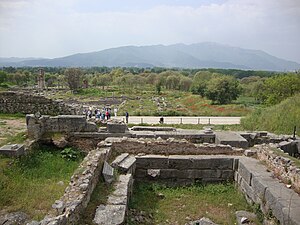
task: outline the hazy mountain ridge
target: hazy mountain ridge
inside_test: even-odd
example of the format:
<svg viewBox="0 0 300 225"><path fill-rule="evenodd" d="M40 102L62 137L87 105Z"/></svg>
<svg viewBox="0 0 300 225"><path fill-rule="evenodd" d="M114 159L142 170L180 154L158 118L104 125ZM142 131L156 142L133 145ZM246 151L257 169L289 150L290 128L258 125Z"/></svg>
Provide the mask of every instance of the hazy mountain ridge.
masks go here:
<svg viewBox="0 0 300 225"><path fill-rule="evenodd" d="M269 54L259 50L251 50L214 43L205 42L191 45L179 44L170 45L166 46L162 45L142 46L127 46L108 49L96 52L84 53L80 53L64 57L51 59L43 59L17 60L11 61L7 58L0 58L0 66L47 66L78 67L105 66L112 67L116 66L161 67L200 68L248 69L259 70L272 70L277 71L296 70L300 70L300 64L275 57Z"/></svg>

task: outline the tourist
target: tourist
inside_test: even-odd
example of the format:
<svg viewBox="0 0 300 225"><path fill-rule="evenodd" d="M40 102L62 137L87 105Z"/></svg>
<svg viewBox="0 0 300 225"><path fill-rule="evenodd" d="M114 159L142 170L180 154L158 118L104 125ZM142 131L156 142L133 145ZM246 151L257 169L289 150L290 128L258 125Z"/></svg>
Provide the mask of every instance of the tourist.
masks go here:
<svg viewBox="0 0 300 225"><path fill-rule="evenodd" d="M126 118L126 122L128 125L129 114L126 110L125 116Z"/></svg>
<svg viewBox="0 0 300 225"><path fill-rule="evenodd" d="M110 118L110 113L108 109L107 109L105 113L106 119L109 120Z"/></svg>
<svg viewBox="0 0 300 225"><path fill-rule="evenodd" d="M161 116L159 122L161 124L165 123L164 122L164 120L163 116Z"/></svg>
<svg viewBox="0 0 300 225"><path fill-rule="evenodd" d="M117 117L117 113L118 109L116 108L114 108L114 116Z"/></svg>

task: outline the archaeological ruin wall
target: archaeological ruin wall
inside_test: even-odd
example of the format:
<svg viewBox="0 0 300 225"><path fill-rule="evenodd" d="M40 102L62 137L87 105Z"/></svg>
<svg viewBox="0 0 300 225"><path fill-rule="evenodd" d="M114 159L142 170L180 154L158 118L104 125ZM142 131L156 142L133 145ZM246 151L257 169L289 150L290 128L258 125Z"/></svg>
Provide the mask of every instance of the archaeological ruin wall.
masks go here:
<svg viewBox="0 0 300 225"><path fill-rule="evenodd" d="M54 100L44 97L46 96L35 95L18 92L0 92L0 113L12 113L10 114L18 113L29 114L33 113L34 114L38 112L45 115L73 115L82 114L82 110L81 107L66 104L62 101Z"/></svg>

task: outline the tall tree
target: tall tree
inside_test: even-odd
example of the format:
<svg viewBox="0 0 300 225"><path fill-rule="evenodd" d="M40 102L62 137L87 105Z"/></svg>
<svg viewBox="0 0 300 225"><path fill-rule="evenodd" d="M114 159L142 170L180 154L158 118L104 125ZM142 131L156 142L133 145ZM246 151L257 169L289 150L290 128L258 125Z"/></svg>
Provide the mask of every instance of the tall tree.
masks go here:
<svg viewBox="0 0 300 225"><path fill-rule="evenodd" d="M82 88L82 84L83 74L82 70L78 68L68 68L70 69L66 69L64 73L65 75L65 77L70 89L74 92L75 92L81 88Z"/></svg>
<svg viewBox="0 0 300 225"><path fill-rule="evenodd" d="M241 91L238 81L234 78L229 76L221 75L223 76L217 76L213 78L208 82L207 87L205 94L206 97L211 100L215 103L223 104L227 104L237 99Z"/></svg>

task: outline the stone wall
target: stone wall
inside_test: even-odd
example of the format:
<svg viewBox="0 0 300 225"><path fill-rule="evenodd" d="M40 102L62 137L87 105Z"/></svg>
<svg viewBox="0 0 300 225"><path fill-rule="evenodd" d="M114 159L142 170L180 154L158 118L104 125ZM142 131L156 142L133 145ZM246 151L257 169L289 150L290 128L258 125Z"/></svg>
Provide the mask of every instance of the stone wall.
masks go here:
<svg viewBox="0 0 300 225"><path fill-rule="evenodd" d="M234 148L230 146L226 145L222 145L210 144L194 144L187 141L183 139L179 140L171 138L164 140L162 138L152 139L141 138L139 139L123 137L124 138L107 138L106 140L99 143L98 146L105 146L110 143L111 143L113 155L117 155L123 153L128 153L136 155L140 153L151 154L176 155L214 155L218 154L233 155L242 155L244 151L243 149Z"/></svg>
<svg viewBox="0 0 300 225"><path fill-rule="evenodd" d="M258 159L266 163L267 167L272 171L273 171L274 175L285 183L289 185L293 188L299 193L300 193L300 170L299 166L296 166L294 161L290 158L283 156L278 155L275 151L279 152L280 150L283 154L283 151L275 144L265 144L261 145L256 145L254 149L257 151Z"/></svg>
<svg viewBox="0 0 300 225"><path fill-rule="evenodd" d="M26 121L28 133L29 138L32 138L37 140L41 139L44 134L51 133L64 133L68 134L74 132L97 132L98 129L95 123L89 122L86 120L85 116L69 115L64 115L51 117L49 116L44 116L38 117L32 114L28 114L30 115L26 115Z"/></svg>
<svg viewBox="0 0 300 225"><path fill-rule="evenodd" d="M56 225L77 224L80 217L90 200L91 195L99 180L103 165L104 161L109 153L109 149L104 148L102 149L94 150L89 153L85 158L79 167L71 178L69 185L65 190L64 195L51 206L55 209L48 214L42 221L38 222L32 222L32 224L47 225Z"/></svg>
<svg viewBox="0 0 300 225"><path fill-rule="evenodd" d="M176 155L172 156L154 155L136 156L136 166L135 177L137 181L156 182L165 184L169 186L175 186L190 185L196 183L207 183L229 181L233 181L234 175L234 166L235 162L233 157L225 156L180 156Z"/></svg>
<svg viewBox="0 0 300 225"><path fill-rule="evenodd" d="M235 173L235 180L237 184L241 190L245 195L247 200L251 203L258 204L265 215L269 216L274 217L282 224L287 225L300 225L300 197L294 190L290 189L285 185L275 178L274 178L272 173L267 171L265 166L262 165L259 160L254 159L250 158L240 157L239 160L238 167Z"/></svg>
<svg viewBox="0 0 300 225"><path fill-rule="evenodd" d="M0 92L0 113L19 113L28 114L35 113L39 112L40 114L49 115L60 115L58 114L67 115L71 115L82 114L82 110L81 107L77 107L66 104L62 101L55 100L49 99L43 96L29 94L18 92Z"/></svg>

